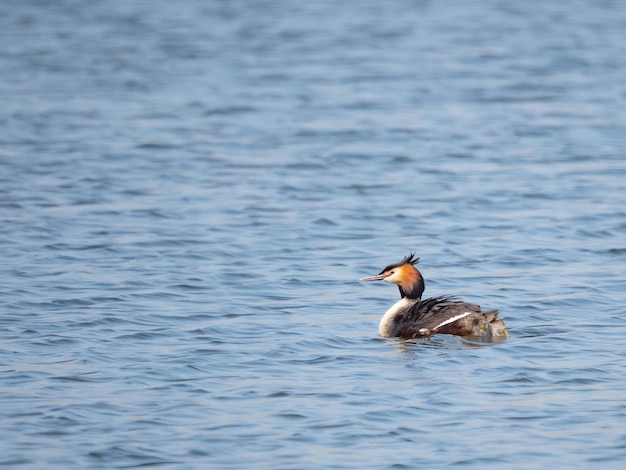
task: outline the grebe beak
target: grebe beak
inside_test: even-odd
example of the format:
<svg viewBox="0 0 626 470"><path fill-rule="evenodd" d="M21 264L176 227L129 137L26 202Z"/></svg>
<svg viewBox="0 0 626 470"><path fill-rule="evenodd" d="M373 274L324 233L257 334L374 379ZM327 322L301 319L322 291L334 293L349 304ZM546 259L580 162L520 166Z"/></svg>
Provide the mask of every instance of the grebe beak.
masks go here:
<svg viewBox="0 0 626 470"><path fill-rule="evenodd" d="M375 281L384 280L387 276L388 278L388 274L377 274L379 275L370 276L359 279L359 281L364 282Z"/></svg>

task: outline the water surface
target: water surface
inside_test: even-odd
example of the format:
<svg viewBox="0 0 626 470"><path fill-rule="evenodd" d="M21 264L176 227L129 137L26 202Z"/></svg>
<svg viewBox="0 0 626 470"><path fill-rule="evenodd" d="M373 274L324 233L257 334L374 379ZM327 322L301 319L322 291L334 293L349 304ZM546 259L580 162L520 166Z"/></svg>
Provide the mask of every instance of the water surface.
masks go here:
<svg viewBox="0 0 626 470"><path fill-rule="evenodd" d="M60 2L11 1L0 4L0 371L0 465L9 468L268 468L275 469L432 468L621 468L626 458L626 154L626 8L619 2L578 1L574 4L438 1L174 2L65 0ZM473 344L451 336L408 342L377 338L378 319L399 294L393 286L355 282L411 252L421 257L427 295L453 294L501 312L512 337L495 345Z"/></svg>

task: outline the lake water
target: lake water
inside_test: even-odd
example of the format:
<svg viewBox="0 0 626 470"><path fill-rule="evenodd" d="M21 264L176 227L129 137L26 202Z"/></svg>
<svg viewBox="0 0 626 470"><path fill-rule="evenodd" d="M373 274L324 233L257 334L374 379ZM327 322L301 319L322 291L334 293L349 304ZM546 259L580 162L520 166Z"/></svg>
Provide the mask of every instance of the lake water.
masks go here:
<svg viewBox="0 0 626 470"><path fill-rule="evenodd" d="M542 2L468 1L288 1L8 0L0 6L0 466L20 469L115 468L214 469L501 468L624 468L626 446L626 4L615 1ZM511 337L499 344L474 344L446 335L413 342L378 338L378 318L399 297L395 286L355 282L412 252L420 256L428 296L450 294L500 311Z"/></svg>

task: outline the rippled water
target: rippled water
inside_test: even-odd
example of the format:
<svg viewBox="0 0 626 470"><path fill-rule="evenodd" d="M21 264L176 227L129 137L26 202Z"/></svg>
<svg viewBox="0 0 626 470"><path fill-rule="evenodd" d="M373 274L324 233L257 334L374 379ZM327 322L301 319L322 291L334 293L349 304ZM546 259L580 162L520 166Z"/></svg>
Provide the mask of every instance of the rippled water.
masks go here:
<svg viewBox="0 0 626 470"><path fill-rule="evenodd" d="M0 465L12 468L108 468L152 466L167 468L433 468L451 465L472 468L621 468L626 456L626 8L621 2L379 1L58 1L20 0L0 3L0 365ZM500 311L512 336L502 344L482 345L442 336L412 343L377 338L378 319L399 294L393 286L355 282L410 252L417 251L430 295L452 294Z"/></svg>

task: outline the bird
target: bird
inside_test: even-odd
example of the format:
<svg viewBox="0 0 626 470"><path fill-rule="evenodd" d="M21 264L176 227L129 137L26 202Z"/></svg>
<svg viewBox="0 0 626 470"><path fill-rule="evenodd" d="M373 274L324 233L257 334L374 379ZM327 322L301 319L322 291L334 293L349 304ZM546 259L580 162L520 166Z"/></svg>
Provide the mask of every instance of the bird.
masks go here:
<svg viewBox="0 0 626 470"><path fill-rule="evenodd" d="M384 338L397 338L411 339L430 336L434 334L444 334L475 338L482 341L499 341L508 338L508 332L504 323L498 316L498 310L481 311L480 306L458 300L454 297L446 296L433 297L422 300L425 284L422 274L415 266L420 260L413 252L397 263L388 265L379 274L362 278L358 281L383 281L398 285L401 299L386 311L379 324L379 335Z"/></svg>

